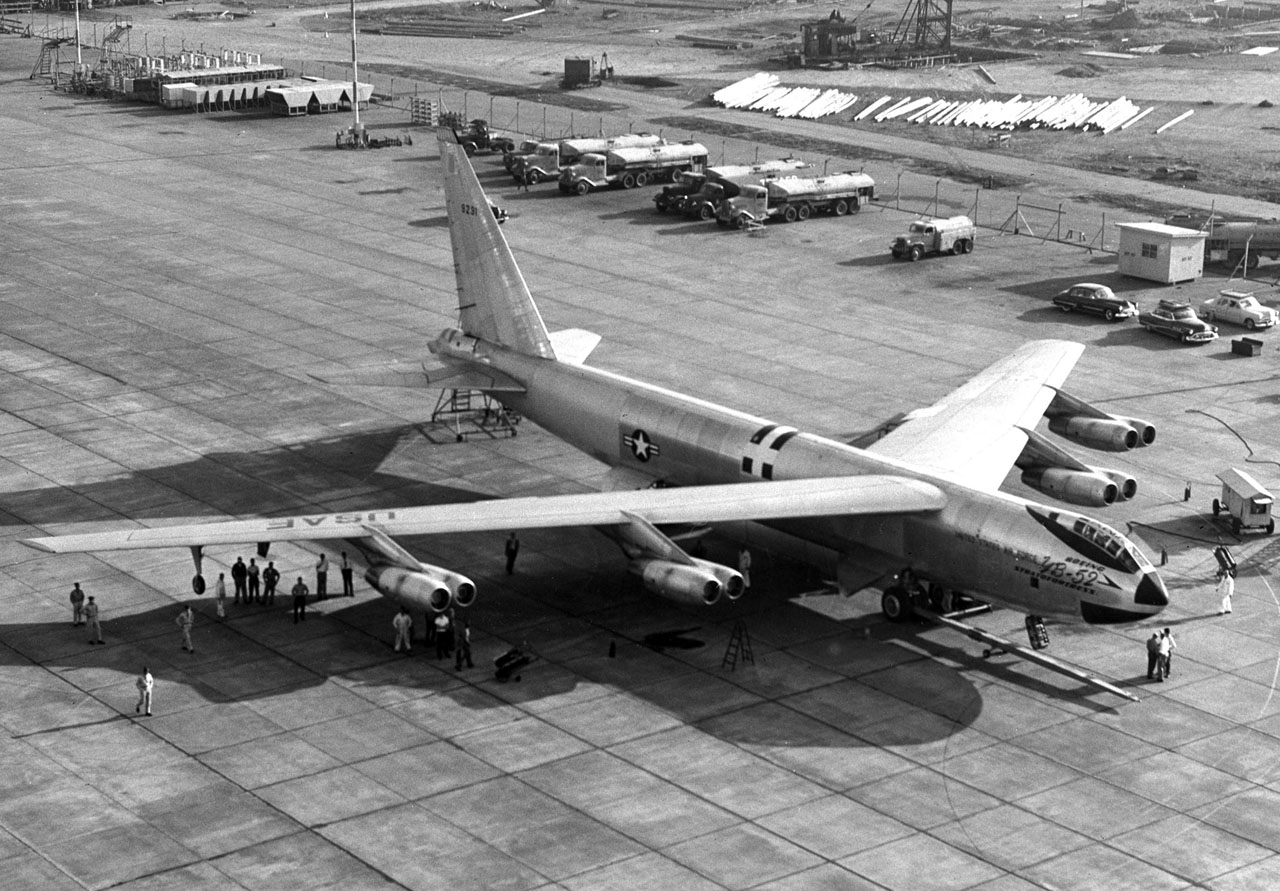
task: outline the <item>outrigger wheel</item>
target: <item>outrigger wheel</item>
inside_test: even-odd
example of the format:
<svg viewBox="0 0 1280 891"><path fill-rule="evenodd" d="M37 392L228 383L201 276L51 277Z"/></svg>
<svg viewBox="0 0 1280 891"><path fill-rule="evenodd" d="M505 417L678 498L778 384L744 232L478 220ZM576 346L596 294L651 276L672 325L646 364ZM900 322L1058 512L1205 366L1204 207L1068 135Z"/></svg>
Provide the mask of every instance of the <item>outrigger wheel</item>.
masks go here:
<svg viewBox="0 0 1280 891"><path fill-rule="evenodd" d="M913 611L910 597L904 588L897 586L892 586L884 590L881 601L882 612L889 621L897 623L902 623L907 621L912 617Z"/></svg>
<svg viewBox="0 0 1280 891"><path fill-rule="evenodd" d="M196 595L202 595L206 589L206 584L202 574L197 574L193 576L191 584L193 590Z"/></svg>

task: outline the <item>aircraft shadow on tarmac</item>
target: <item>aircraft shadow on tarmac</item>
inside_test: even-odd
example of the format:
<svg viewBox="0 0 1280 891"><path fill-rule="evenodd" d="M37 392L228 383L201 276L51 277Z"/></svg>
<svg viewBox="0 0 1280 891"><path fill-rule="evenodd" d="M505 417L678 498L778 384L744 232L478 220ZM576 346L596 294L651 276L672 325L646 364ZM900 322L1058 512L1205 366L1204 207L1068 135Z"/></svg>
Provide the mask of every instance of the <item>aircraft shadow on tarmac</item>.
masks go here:
<svg viewBox="0 0 1280 891"><path fill-rule="evenodd" d="M351 492L361 491L360 508L368 510L408 505L477 500L476 493L444 486L380 469L394 451L406 456L416 448L432 449L454 444L453 434L441 434L431 425L405 425L253 452L212 452L192 461L150 468L116 478L78 485L73 490L44 488L0 491L0 526L26 524L42 528L60 524L130 518L143 520L192 515L191 502L200 503L194 514L222 518L341 510L350 507Z"/></svg>
<svg viewBox="0 0 1280 891"><path fill-rule="evenodd" d="M34 661L127 715L133 701L132 678L144 664L169 688L168 701L192 705L242 703L300 693L334 680L377 701L402 701L427 696L446 697L457 709L480 711L563 700L584 684L613 688L724 740L784 747L850 748L880 745L921 745L942 741L973 721L982 712L982 695L967 677L947 666L916 655L904 666L899 649L889 642L850 637L851 659L865 659L868 678L828 684L824 677L812 691L800 691L801 705L767 703L754 695L774 696L789 689L784 673L796 669L794 661L769 670L767 657L757 651L757 664L732 671L718 668L723 632L700 626L674 627L661 602L653 604L656 621L669 624L633 640L597 628L601 651L583 656L580 645L561 651L549 631L541 634L550 655L517 640L535 660L506 682L497 679L493 661L513 644L482 634L474 651L475 668L457 672L451 658L436 660L433 647L416 634L411 656L392 651L389 602L382 600L332 598L309 608L307 621L293 624L287 595L280 595L273 605L234 605L228 596L226 620L215 619L212 597L188 598L198 613L192 635L196 652L184 652L174 621L180 607L175 603L104 621L104 646L88 645L86 630L61 622L0 624L0 666L23 667ZM1063 691L1027 681L1033 693L1064 696ZM616 655L603 649L608 639L618 642ZM886 694L915 708L890 706ZM984 667L1001 676L1006 670L994 665ZM946 658L968 658L944 648Z"/></svg>

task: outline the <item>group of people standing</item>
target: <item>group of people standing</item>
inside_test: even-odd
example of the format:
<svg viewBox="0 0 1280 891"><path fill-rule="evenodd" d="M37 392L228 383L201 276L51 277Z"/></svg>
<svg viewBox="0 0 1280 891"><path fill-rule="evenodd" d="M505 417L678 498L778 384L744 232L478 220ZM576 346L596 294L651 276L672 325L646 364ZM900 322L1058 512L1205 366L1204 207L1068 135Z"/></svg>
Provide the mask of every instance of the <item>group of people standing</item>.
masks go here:
<svg viewBox="0 0 1280 891"><path fill-rule="evenodd" d="M1172 651L1177 645L1168 627L1161 632L1153 632L1146 645L1148 656L1147 678L1162 682L1170 675Z"/></svg>
<svg viewBox="0 0 1280 891"><path fill-rule="evenodd" d="M429 617L426 623L426 644L435 646L437 661L454 657L456 670L462 670L464 664L469 668L474 667L471 650L471 635L469 623L464 617L459 624L454 608ZM407 608L402 606L392 622L395 633L394 652L412 653L413 631L413 619Z"/></svg>

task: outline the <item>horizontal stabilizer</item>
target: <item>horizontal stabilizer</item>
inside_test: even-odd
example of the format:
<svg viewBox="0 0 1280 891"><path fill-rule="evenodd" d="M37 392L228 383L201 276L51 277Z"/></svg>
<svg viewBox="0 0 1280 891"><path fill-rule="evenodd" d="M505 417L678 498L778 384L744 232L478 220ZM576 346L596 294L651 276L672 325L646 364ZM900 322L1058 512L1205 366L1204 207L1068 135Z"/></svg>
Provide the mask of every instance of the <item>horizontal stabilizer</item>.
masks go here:
<svg viewBox="0 0 1280 891"><path fill-rule="evenodd" d="M891 475L858 476L665 488L491 500L351 513L256 519L44 537L22 540L29 547L52 553L266 542L361 538L369 525L389 536L427 535L444 533L623 524L636 515L653 524L722 522L863 514L901 514L942 510L947 497L930 483Z"/></svg>
<svg viewBox="0 0 1280 891"><path fill-rule="evenodd" d="M449 365L430 367L419 364L403 364L405 365L345 370L323 375L310 374L312 378L322 383L343 386L363 386L442 390L449 389L524 393L526 388L518 382L503 373L491 369L464 365Z"/></svg>
<svg viewBox="0 0 1280 891"><path fill-rule="evenodd" d="M581 365L601 341L600 335L581 329L568 329L554 332L548 336L557 359L568 364Z"/></svg>

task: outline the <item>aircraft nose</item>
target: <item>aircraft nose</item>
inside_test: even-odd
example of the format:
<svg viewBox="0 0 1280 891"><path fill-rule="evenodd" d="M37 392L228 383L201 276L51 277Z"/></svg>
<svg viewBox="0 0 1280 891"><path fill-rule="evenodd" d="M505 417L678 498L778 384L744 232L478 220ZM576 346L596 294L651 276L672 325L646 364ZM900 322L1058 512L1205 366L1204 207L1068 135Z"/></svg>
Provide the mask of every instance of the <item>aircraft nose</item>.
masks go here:
<svg viewBox="0 0 1280 891"><path fill-rule="evenodd" d="M1162 608L1168 605L1169 601L1167 590L1162 579L1153 571L1147 571L1143 576L1136 589L1135 596L1135 603L1137 604Z"/></svg>

